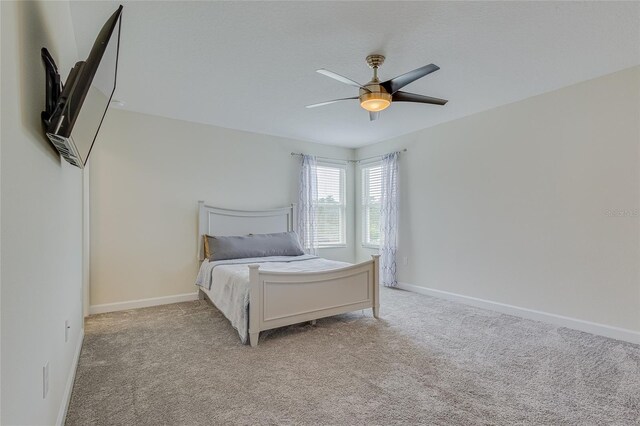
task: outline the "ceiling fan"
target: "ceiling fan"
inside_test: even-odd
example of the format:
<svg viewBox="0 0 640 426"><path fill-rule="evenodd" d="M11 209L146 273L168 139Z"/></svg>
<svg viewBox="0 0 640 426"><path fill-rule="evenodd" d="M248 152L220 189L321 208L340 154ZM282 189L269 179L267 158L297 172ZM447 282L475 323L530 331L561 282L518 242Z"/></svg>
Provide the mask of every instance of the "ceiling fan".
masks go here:
<svg viewBox="0 0 640 426"><path fill-rule="evenodd" d="M374 54L366 57L366 62L373 71L373 79L364 85L326 69L319 69L317 72L348 85L359 88L359 96L337 99L306 106L306 108L313 108L347 100L359 99L361 107L369 112L370 121L376 120L380 112L390 106L391 102L409 102L444 105L449 101L442 99L400 91L401 88L439 69L436 64L429 64L381 83L376 73L386 58L382 55Z"/></svg>

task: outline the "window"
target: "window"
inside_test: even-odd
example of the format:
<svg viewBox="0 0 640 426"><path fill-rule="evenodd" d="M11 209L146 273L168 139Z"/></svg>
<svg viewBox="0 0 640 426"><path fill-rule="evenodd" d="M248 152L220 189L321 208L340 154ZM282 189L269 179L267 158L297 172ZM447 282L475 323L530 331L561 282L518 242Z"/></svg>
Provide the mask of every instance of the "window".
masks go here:
<svg viewBox="0 0 640 426"><path fill-rule="evenodd" d="M346 244L346 228L345 224L346 218L345 187L346 166L335 165L318 164L317 169L318 195L317 221L318 237L318 244L320 248L324 247L341 246Z"/></svg>
<svg viewBox="0 0 640 426"><path fill-rule="evenodd" d="M362 168L362 209L363 231L362 246L376 248L380 245L380 220L381 198L381 177L382 167L380 163L376 163Z"/></svg>

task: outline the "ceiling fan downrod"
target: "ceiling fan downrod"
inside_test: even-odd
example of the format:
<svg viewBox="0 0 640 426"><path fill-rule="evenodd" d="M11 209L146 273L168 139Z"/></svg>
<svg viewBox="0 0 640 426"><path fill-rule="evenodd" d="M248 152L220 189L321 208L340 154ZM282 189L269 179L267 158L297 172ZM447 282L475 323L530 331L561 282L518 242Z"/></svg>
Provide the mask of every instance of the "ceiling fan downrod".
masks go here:
<svg viewBox="0 0 640 426"><path fill-rule="evenodd" d="M373 54L366 57L366 61L369 67L373 69L373 77L372 82L379 82L379 80L377 74L378 68L383 64L385 60L385 56L377 54Z"/></svg>

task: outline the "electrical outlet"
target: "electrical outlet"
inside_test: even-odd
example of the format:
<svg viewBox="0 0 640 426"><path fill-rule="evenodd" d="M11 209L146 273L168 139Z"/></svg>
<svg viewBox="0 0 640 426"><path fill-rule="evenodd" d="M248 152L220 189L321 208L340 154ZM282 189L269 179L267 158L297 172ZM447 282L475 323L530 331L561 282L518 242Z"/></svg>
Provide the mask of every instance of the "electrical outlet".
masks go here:
<svg viewBox="0 0 640 426"><path fill-rule="evenodd" d="M48 393L49 387L49 362L48 362L44 365L43 370L43 399L46 399Z"/></svg>
<svg viewBox="0 0 640 426"><path fill-rule="evenodd" d="M408 265L408 257L404 257L402 258L403 260L403 265Z"/></svg>
<svg viewBox="0 0 640 426"><path fill-rule="evenodd" d="M65 320L65 343L68 342L70 329L69 320Z"/></svg>

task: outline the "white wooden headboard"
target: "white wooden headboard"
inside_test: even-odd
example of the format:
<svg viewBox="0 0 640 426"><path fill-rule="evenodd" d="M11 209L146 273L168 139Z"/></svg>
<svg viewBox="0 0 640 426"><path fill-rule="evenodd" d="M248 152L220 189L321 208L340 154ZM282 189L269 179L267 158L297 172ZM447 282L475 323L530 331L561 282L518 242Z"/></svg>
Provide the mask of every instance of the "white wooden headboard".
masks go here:
<svg viewBox="0 0 640 426"><path fill-rule="evenodd" d="M198 255L200 260L204 259L202 235L210 235L225 236L270 233L293 231L296 218L296 205L292 204L287 207L269 210L251 211L225 209L206 205L204 201L199 201Z"/></svg>

